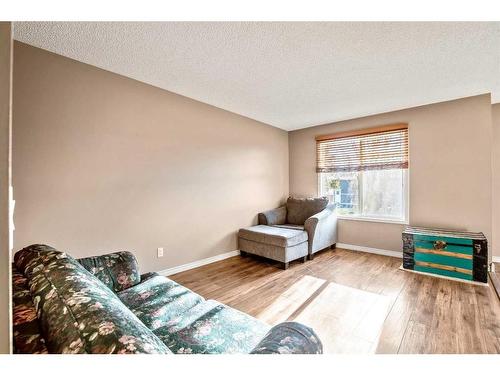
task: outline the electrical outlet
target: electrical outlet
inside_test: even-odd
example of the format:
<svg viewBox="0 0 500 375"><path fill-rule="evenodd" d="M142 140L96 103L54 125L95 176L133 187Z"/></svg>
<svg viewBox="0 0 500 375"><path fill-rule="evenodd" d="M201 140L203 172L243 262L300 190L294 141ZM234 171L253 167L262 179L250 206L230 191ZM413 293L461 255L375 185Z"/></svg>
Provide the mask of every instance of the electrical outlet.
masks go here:
<svg viewBox="0 0 500 375"><path fill-rule="evenodd" d="M157 248L157 256L159 257L163 257L164 253L164 249L162 247L158 247L160 248Z"/></svg>

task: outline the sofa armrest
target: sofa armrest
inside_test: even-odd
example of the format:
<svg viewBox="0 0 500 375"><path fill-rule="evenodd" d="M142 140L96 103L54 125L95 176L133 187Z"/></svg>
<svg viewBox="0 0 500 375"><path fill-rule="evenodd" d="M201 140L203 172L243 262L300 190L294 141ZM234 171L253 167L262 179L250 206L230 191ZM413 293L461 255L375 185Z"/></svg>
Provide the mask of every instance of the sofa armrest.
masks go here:
<svg viewBox="0 0 500 375"><path fill-rule="evenodd" d="M12 329L13 333L12 337L13 351L16 354L43 354L48 353L48 351L37 314L37 310L33 302L28 279L16 268L15 264L12 264Z"/></svg>
<svg viewBox="0 0 500 375"><path fill-rule="evenodd" d="M287 212L286 206L282 206L268 211L266 211L258 214L258 223L262 225L274 225L285 224Z"/></svg>
<svg viewBox="0 0 500 375"><path fill-rule="evenodd" d="M326 208L317 214L310 217L305 221L304 228L307 231L309 240L309 254L313 254L315 252L328 247L336 243L337 239L337 216L334 211L335 209L335 204L329 204Z"/></svg>
<svg viewBox="0 0 500 375"><path fill-rule="evenodd" d="M310 328L297 322L285 322L274 326L256 346L251 352L250 354L322 354L323 350L321 341L314 331Z"/></svg>

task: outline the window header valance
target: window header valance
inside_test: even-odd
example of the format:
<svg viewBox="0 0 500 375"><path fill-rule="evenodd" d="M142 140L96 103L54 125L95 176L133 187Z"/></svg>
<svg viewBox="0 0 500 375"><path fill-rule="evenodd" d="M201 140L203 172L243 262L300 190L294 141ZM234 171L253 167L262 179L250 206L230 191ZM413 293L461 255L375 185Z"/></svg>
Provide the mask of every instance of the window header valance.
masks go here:
<svg viewBox="0 0 500 375"><path fill-rule="evenodd" d="M408 168L408 128L407 124L396 124L386 126L354 131L343 132L316 137L317 147L317 173L352 171Z"/></svg>

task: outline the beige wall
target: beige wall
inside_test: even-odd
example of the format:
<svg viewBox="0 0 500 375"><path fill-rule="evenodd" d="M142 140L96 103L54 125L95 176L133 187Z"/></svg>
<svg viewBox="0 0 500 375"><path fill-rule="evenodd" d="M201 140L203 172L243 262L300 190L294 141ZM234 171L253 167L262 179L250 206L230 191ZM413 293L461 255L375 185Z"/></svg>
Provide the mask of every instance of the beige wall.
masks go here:
<svg viewBox="0 0 500 375"><path fill-rule="evenodd" d="M15 249L34 243L46 243L78 257L129 248L136 253L143 271L160 270L228 252L237 249L236 229L256 223L256 212L276 206L288 196L288 136L286 132L232 113L87 65L16 42L14 47L13 168L14 195L16 200L15 221ZM164 258L156 258L156 247L165 247Z"/></svg>
<svg viewBox="0 0 500 375"><path fill-rule="evenodd" d="M144 270L159 270L216 255L236 249L236 229L255 222L257 212L277 205L289 194L302 195L317 195L317 177L315 171L315 135L399 122L410 123L410 224L483 231L498 257L500 253L494 243L500 241L500 230L492 231L500 221L500 200L492 196L492 191L500 191L500 105L491 106L489 94L304 129L288 133L258 122L20 43L15 44L14 124L14 186L17 203L15 218L15 249L36 242L45 242L78 256L103 253L111 250L130 249L136 252ZM339 242L390 250L400 250L402 225L342 220L339 224ZM165 247L165 257L156 259L156 247ZM492 134L492 115L496 133ZM496 147L491 149L492 135Z"/></svg>
<svg viewBox="0 0 500 375"><path fill-rule="evenodd" d="M492 236L491 186L492 182L491 161L491 141L492 135L490 94L473 97L398 111L289 132L290 170L290 193L298 195L317 195L317 176L315 172L315 136L340 131L366 128L379 125L404 122L409 124L410 154L410 224L415 225L458 229L484 232L491 244ZM401 235L402 225L342 220L339 225L339 242L389 250L401 251Z"/></svg>
<svg viewBox="0 0 500 375"><path fill-rule="evenodd" d="M10 143L11 127L11 106L12 72L12 35L10 22L0 22L0 183L0 293L0 354L10 353L11 337L11 330L10 317L11 313L10 302L10 243L9 189L11 177Z"/></svg>
<svg viewBox="0 0 500 375"><path fill-rule="evenodd" d="M493 182L492 187L493 196L492 213L492 232L494 251L494 255L500 258L500 103L492 106L493 143L492 152ZM499 258L494 261L499 262Z"/></svg>

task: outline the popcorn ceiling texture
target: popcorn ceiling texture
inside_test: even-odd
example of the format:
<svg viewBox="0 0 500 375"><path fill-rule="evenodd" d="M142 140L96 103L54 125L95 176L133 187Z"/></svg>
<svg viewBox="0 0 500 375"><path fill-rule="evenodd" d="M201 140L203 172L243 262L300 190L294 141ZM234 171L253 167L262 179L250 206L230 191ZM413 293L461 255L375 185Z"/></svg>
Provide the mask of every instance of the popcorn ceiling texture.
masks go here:
<svg viewBox="0 0 500 375"><path fill-rule="evenodd" d="M244 23L226 22L216 23L166 22L162 23L54 22L15 22L15 39L236 113L288 130L479 94L491 92L493 102L500 102L500 23L308 23Z"/></svg>

